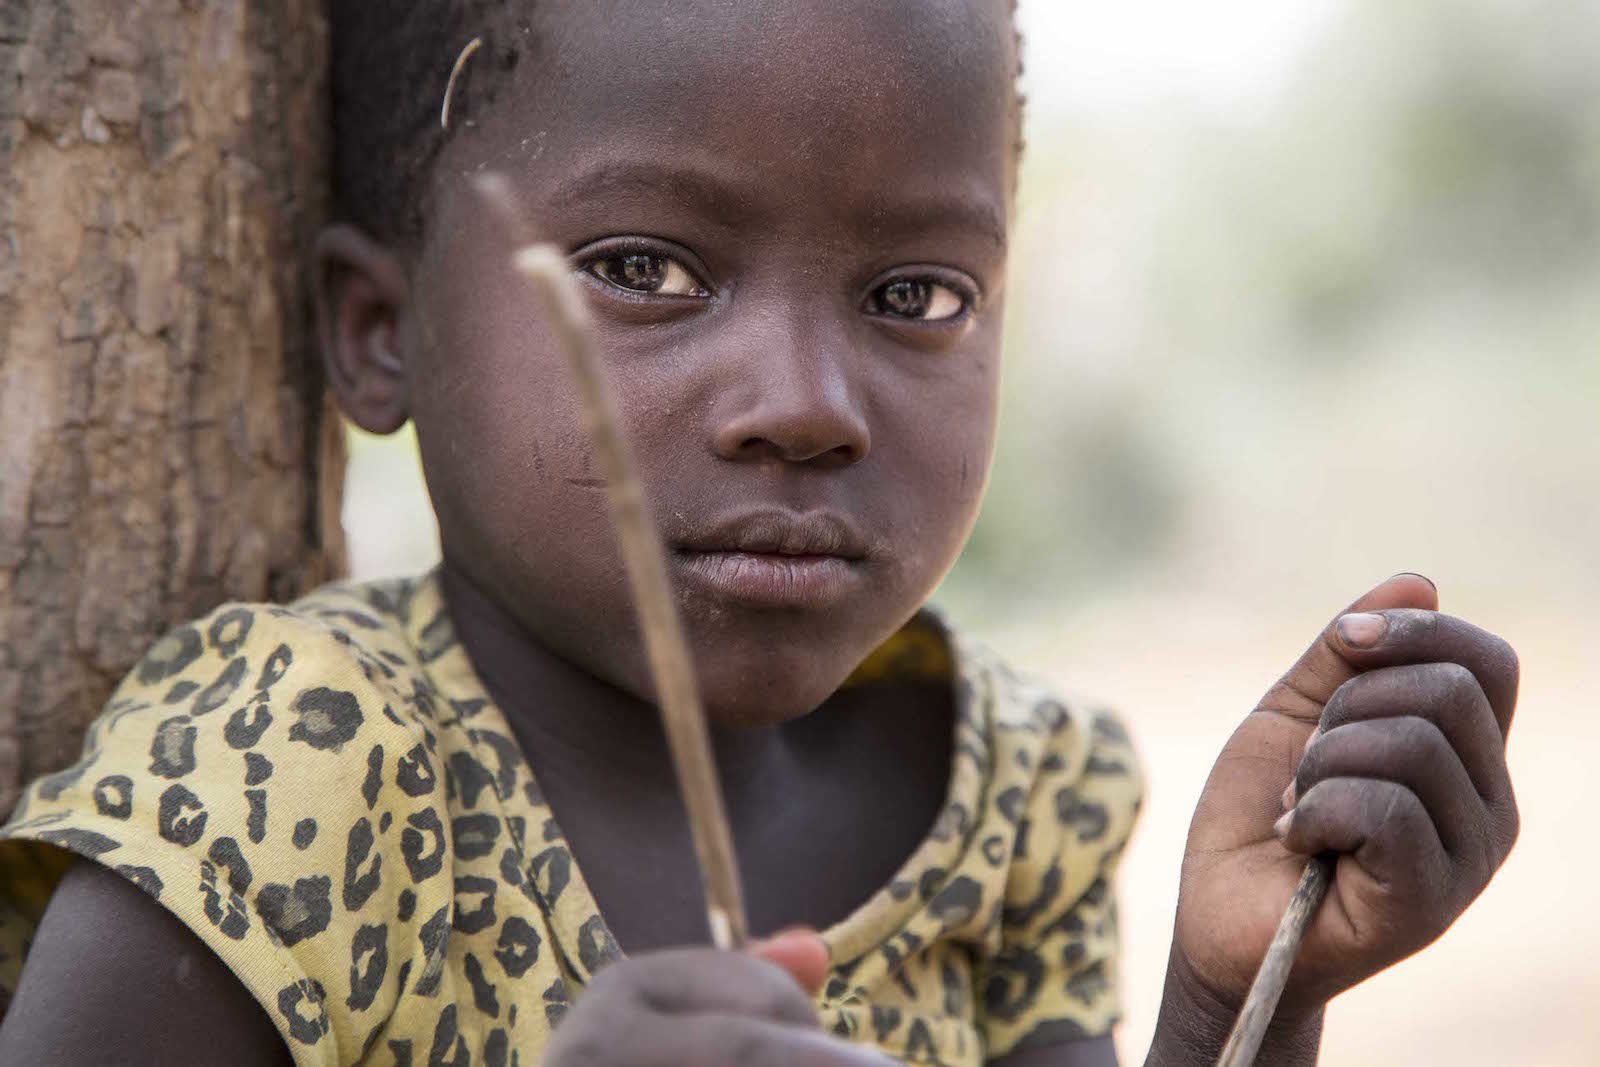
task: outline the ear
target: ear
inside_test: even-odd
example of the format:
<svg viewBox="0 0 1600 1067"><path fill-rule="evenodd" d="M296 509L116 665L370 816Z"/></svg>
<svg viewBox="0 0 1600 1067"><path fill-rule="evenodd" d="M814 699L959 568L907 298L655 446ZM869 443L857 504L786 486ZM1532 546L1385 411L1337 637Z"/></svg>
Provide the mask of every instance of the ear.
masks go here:
<svg viewBox="0 0 1600 1067"><path fill-rule="evenodd" d="M408 309L410 289L407 273L399 255L352 225L338 224L321 231L314 248L314 298L317 327L327 379L344 413L360 428L374 434L390 434L404 425L409 416L409 396L405 362L401 346L401 322Z"/></svg>

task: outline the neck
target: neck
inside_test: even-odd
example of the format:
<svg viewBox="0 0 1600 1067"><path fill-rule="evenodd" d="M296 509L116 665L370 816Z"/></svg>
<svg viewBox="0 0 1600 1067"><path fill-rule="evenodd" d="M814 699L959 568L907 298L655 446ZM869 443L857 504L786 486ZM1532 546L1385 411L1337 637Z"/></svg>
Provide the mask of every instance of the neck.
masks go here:
<svg viewBox="0 0 1600 1067"><path fill-rule="evenodd" d="M441 567L441 586L455 630L488 694L497 703L537 773L627 775L635 787L653 794L677 789L667 740L656 707L559 655L518 624L513 615L447 558ZM732 788L758 771L765 759L778 755L781 742L777 729L736 730L711 727L714 752L725 786Z"/></svg>

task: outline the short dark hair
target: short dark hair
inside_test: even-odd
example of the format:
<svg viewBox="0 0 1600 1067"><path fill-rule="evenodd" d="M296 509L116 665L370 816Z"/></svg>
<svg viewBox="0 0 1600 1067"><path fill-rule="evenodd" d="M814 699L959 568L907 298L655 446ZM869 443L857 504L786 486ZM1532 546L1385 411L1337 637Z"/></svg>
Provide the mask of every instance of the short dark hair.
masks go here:
<svg viewBox="0 0 1600 1067"><path fill-rule="evenodd" d="M426 181L450 134L441 127L440 115L447 78L454 60L473 38L481 37L484 44L451 94L452 131L489 103L532 41L531 0L333 0L330 6L334 198L338 216L389 242L411 248L421 240Z"/></svg>
<svg viewBox="0 0 1600 1067"><path fill-rule="evenodd" d="M334 0L330 5L334 155L334 196L338 216L386 242L414 251L423 238L426 189L435 162L455 131L488 105L522 58L537 47L531 0ZM455 59L474 37L484 42L451 93L451 130L442 129L440 114L448 77ZM1021 73L1022 38L1016 27L1016 0L1009 0L1019 78ZM1015 92L1015 144L1021 150L1022 95Z"/></svg>

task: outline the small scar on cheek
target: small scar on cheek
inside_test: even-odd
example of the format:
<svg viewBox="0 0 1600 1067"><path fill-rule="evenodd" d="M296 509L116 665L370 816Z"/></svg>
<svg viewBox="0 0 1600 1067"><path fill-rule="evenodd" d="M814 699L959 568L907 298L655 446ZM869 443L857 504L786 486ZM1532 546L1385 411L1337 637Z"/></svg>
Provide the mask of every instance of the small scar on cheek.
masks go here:
<svg viewBox="0 0 1600 1067"><path fill-rule="evenodd" d="M597 477L569 477L564 480L569 484L581 489L593 491L605 491L609 486L605 479Z"/></svg>

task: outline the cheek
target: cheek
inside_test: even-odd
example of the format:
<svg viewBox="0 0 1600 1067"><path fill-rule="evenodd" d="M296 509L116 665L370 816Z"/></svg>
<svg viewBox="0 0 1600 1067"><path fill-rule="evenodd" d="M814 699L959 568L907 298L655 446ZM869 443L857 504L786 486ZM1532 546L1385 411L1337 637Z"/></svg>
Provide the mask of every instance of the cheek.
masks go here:
<svg viewBox="0 0 1600 1067"><path fill-rule="evenodd" d="M413 409L428 482L444 537L455 540L458 550L489 555L508 574L517 574L557 555L581 556L605 527L605 513L584 430L576 413L567 368L527 303L486 298L487 285L474 292L464 285L442 290L426 309L428 326L413 387Z"/></svg>
<svg viewBox="0 0 1600 1067"><path fill-rule="evenodd" d="M896 462L895 481L904 487L898 512L905 527L896 531L897 540L907 547L906 558L917 562L919 585L938 581L954 562L975 524L994 454L998 393L995 357L971 360L963 371L935 387L905 391L912 400L896 410L893 427L902 459Z"/></svg>

